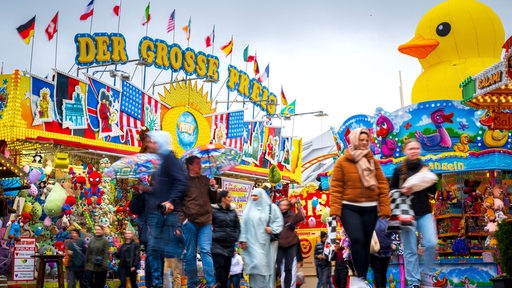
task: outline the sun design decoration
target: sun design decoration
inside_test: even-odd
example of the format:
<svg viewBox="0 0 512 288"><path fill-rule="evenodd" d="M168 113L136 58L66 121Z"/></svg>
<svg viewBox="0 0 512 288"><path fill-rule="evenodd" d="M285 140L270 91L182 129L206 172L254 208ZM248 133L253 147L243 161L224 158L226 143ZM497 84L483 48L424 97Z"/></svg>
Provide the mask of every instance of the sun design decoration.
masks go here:
<svg viewBox="0 0 512 288"><path fill-rule="evenodd" d="M204 84L198 88L197 81L192 81L187 81L178 82L173 84L168 87L164 87L164 94L159 93L160 100L168 105L173 108L176 107L188 107L197 111L203 115L211 114L215 113L216 109L212 107L212 101L209 100L209 92L204 90Z"/></svg>

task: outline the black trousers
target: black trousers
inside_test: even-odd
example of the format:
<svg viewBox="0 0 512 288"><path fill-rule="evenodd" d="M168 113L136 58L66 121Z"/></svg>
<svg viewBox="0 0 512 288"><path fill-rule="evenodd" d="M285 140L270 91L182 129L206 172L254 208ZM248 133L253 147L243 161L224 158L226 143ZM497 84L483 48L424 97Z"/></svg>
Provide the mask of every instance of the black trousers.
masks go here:
<svg viewBox="0 0 512 288"><path fill-rule="evenodd" d="M213 261L214 265L216 282L220 284L222 288L227 288L228 286L228 282L231 264L231 260L232 258L231 256L227 256L220 254L212 254Z"/></svg>
<svg viewBox="0 0 512 288"><path fill-rule="evenodd" d="M341 288L345 288L347 285L348 275L349 271L348 269L347 262L342 260L337 260L335 265L334 274L334 280L336 287Z"/></svg>
<svg viewBox="0 0 512 288"><path fill-rule="evenodd" d="M107 274L108 271L98 271L100 272L87 270L86 273L87 280L86 278L87 287L94 288L105 287L106 282Z"/></svg>
<svg viewBox="0 0 512 288"><path fill-rule="evenodd" d="M377 206L364 207L347 204L343 204L343 208L341 217L341 221L347 235L351 241L351 250L353 263L357 277L361 277L366 278L370 259L370 246L371 240L378 216L377 215Z"/></svg>
<svg viewBox="0 0 512 288"><path fill-rule="evenodd" d="M374 273L374 279L375 287L378 288L385 288L387 284L387 270L390 259L390 257L379 257L372 254L370 257L370 264L372 269Z"/></svg>
<svg viewBox="0 0 512 288"><path fill-rule="evenodd" d="M277 270L276 274L278 278L281 273L284 273L284 283L282 283L280 287L287 288L291 287L292 278L293 272L292 274L293 263L296 258L297 248L297 244L284 248L279 246L278 251L276 262ZM284 268L281 270L281 266Z"/></svg>
<svg viewBox="0 0 512 288"><path fill-rule="evenodd" d="M129 277L130 279L130 283L131 287L137 287L137 270L133 271L131 271L131 267L121 266L118 269L119 278L120 280L120 284L119 288L125 288L126 286L126 278Z"/></svg>

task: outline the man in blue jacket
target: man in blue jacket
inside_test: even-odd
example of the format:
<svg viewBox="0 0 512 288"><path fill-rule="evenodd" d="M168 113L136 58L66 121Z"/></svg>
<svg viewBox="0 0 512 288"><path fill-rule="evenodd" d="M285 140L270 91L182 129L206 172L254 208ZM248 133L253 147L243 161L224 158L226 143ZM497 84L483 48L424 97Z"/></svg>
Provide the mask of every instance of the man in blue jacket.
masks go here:
<svg viewBox="0 0 512 288"><path fill-rule="evenodd" d="M178 258L182 255L184 248L183 239L180 221L178 215L182 210L182 205L183 199L188 187L186 176L181 165L173 152L169 149L170 143L170 136L168 132L164 131L149 131L144 142L147 148L146 153L158 153L161 158L161 162L159 170L152 175L151 186L139 186L141 192L145 193L145 206L147 229L148 246L147 253L147 260L150 265L152 282L147 286L159 288L163 286L162 269L162 259L171 255Z"/></svg>

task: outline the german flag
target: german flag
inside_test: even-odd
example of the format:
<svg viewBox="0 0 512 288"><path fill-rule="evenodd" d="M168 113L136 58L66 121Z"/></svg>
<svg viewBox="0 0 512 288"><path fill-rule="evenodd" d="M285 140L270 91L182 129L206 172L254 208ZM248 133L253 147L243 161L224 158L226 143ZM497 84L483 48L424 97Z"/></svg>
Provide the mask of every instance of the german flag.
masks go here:
<svg viewBox="0 0 512 288"><path fill-rule="evenodd" d="M20 36L27 45L30 43L30 39L34 36L34 31L36 15L24 24L21 25L16 28Z"/></svg>

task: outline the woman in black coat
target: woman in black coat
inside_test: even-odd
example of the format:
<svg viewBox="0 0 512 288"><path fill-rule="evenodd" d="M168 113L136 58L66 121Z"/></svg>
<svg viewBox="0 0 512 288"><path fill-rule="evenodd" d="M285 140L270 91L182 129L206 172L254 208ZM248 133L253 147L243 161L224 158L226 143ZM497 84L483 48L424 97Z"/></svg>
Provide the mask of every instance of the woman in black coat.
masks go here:
<svg viewBox="0 0 512 288"><path fill-rule="evenodd" d="M139 267L140 259L140 253L139 244L133 240L133 233L130 229L125 232L125 242L119 249L116 255L120 261L118 271L119 271L120 285L119 287L122 288L126 287L126 278L129 277L130 281L131 287L137 287L137 268Z"/></svg>
<svg viewBox="0 0 512 288"><path fill-rule="evenodd" d="M233 204L231 204L232 198L230 192L223 190L219 192L218 199L218 203L212 205L213 210L212 227L213 225L212 240L212 254L214 265L217 284L221 287L228 287L227 285L231 264L231 260L234 253L236 243L239 237L240 231L240 224L239 219Z"/></svg>

